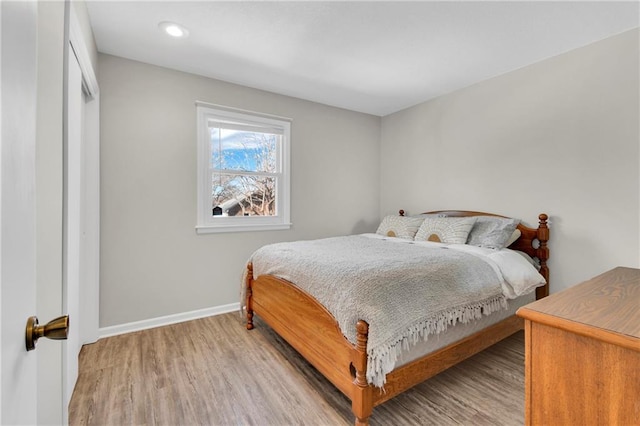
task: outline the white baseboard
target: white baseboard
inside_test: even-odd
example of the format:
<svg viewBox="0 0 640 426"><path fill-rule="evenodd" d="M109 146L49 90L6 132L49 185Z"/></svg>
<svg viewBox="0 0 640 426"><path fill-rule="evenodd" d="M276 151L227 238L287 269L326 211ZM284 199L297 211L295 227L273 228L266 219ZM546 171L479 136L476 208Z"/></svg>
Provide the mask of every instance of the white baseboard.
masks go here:
<svg viewBox="0 0 640 426"><path fill-rule="evenodd" d="M160 317L113 326L105 327L99 329L99 338L103 338L142 330L169 325L201 318L223 314L235 311L239 311L240 307L239 302L225 305L193 311Z"/></svg>

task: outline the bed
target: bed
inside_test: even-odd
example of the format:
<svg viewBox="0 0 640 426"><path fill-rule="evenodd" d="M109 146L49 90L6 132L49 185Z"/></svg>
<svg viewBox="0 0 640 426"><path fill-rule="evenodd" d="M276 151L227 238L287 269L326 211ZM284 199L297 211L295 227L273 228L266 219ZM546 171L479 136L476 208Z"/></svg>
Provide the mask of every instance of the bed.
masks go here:
<svg viewBox="0 0 640 426"><path fill-rule="evenodd" d="M368 349L373 349L375 326L359 317L352 330L345 330L342 316L333 313L299 285L281 277L285 274L270 274L254 273L256 258L248 261L243 287L246 304L246 329L254 329L253 315L257 315L293 347L351 401L356 425L367 425L374 407L388 400L421 382L462 361L522 329L524 321L513 314L519 305L548 295L549 271L547 263L549 258L547 214L539 214L539 225L535 229L517 221L517 239L501 252L518 251L535 260L542 282L528 295L514 296L515 304L511 304L510 309L486 309L497 304L494 298L483 304L476 315L482 321L464 321L465 324L450 324L451 332L442 330L443 338L431 338L422 343L413 338L410 355L395 357L393 368L384 372L382 383L372 372L373 356ZM422 217L468 218L455 221L495 220L509 220L504 216L484 212L448 210L422 213ZM429 242L400 241L392 231L385 235L370 236L371 240L391 240L404 250L416 250L413 246L428 246ZM460 248L456 245L442 244L436 239L438 248ZM354 244L370 244L361 239ZM459 252L455 250L438 250L442 252ZM405 218L402 209L398 217ZM473 263L469 257L463 263ZM407 346L406 340L398 348ZM378 319L378 328L383 329ZM456 335L457 328L463 331ZM477 315L480 311L487 315ZM367 306L368 300L361 303ZM429 342L436 344L429 347Z"/></svg>

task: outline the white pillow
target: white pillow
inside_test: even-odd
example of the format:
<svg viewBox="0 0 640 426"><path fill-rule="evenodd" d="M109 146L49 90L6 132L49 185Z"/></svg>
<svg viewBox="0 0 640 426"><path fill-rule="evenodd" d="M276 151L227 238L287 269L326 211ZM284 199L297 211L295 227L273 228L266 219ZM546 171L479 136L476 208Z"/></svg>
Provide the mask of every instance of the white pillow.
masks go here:
<svg viewBox="0 0 640 426"><path fill-rule="evenodd" d="M376 232L378 234L393 237L408 239L413 239L417 231L424 219L416 217L408 217L402 216L391 215L384 217Z"/></svg>
<svg viewBox="0 0 640 426"><path fill-rule="evenodd" d="M509 291L504 291L506 297L511 299L530 292L535 288L546 283L544 278L528 260L516 251L512 250L500 250L492 253L487 256L496 263L501 271L506 283L510 286Z"/></svg>
<svg viewBox="0 0 640 426"><path fill-rule="evenodd" d="M465 244L469 233L476 221L475 217L456 218L450 217L426 217L422 223L415 237L415 241L430 241L457 244Z"/></svg>

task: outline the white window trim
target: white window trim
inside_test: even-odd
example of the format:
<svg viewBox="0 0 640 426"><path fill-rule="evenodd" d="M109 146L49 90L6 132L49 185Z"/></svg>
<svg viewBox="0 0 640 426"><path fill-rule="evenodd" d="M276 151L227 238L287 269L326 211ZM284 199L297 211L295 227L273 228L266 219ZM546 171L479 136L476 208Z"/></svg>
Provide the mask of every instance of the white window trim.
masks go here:
<svg viewBox="0 0 640 426"><path fill-rule="evenodd" d="M208 103L196 101L197 121L197 214L196 233L201 234L252 231L281 230L289 229L292 225L290 221L290 135L291 119L287 118ZM211 146L209 138L208 121L230 119L245 122L253 122L263 125L267 124L282 130L283 134L280 157L282 176L278 180L278 184L276 192L276 204L277 212L276 216L262 217L258 216L240 217L212 217L211 180L209 162Z"/></svg>

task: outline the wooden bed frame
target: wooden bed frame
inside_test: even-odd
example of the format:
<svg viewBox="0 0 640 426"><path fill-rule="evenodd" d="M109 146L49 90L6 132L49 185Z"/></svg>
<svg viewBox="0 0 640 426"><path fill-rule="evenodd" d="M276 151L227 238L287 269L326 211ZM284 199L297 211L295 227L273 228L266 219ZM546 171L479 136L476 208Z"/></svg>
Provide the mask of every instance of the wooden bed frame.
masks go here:
<svg viewBox="0 0 640 426"><path fill-rule="evenodd" d="M246 278L247 300L247 330L254 329L253 314L258 315L343 393L351 400L356 425L367 425L373 408L427 379L483 350L523 328L523 319L513 315L487 328L416 360L395 369L387 375L383 391L366 382L368 324L360 319L357 324L357 344L352 344L344 336L335 318L314 298L291 283L275 276L265 275L253 279L253 266L249 262ZM519 224L522 235L509 248L522 251L539 260L541 273L547 281L546 285L536 289L536 299L548 296L549 271L547 265L549 254L547 243L549 236L546 214L540 214L538 228L532 228ZM449 217L484 216L505 217L495 214L470 211L435 211L430 214L444 214ZM404 216L404 211L400 209L400 215Z"/></svg>

